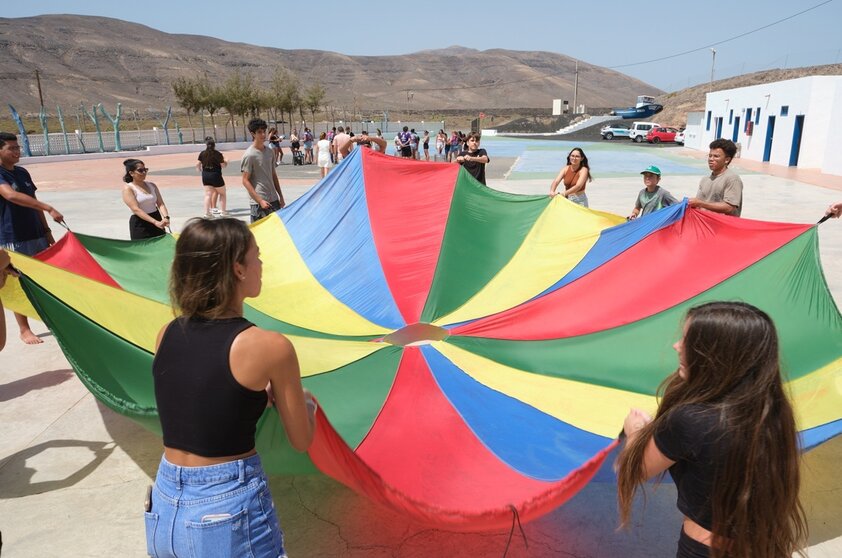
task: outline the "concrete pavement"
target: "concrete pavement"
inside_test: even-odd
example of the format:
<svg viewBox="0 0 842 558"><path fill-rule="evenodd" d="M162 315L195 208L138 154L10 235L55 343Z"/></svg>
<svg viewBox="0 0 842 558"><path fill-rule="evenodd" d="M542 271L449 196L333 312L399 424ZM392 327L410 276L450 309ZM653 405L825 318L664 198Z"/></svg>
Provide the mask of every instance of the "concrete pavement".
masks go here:
<svg viewBox="0 0 842 558"><path fill-rule="evenodd" d="M46 343L27 347L18 340L14 318L6 311L9 342L0 356L0 517L4 557L68 556L72 557L145 556L142 505L146 486L152 482L161 452L160 439L102 405L79 383L54 339L38 321L33 324ZM273 477L271 482L290 557L471 557L504 555L510 532L461 534L429 529L380 508L324 476ZM617 532L615 492L612 484L591 483L562 508L524 527L526 541L516 528L507 556L641 557L674 555L680 520L672 484L649 491L646 507L638 506L631 531ZM122 164L114 160L27 164L39 188L39 196L62 211L73 231L128 239L128 211L120 199ZM743 176L746 185L744 217L780 221L814 222L830 202L842 200L842 178L822 176L820 187L808 176L747 167ZM842 436L805 455L803 497L811 530L810 557L842 556L842 481L839 474L842 451ZM160 186L173 216L173 229L179 231L189 217L201 214L202 192L193 169L195 154L140 156L153 171L148 178ZM627 215L642 184L639 175L599 179L587 187L592 207ZM832 221L820 226L821 253L826 275L837 302L842 301L842 222ZM550 180L507 180L503 178L514 159L495 157L489 171L491 187L521 193L546 193ZM699 168L699 175L665 177L663 184L676 196L694 195L698 177L706 172L703 162L686 150L675 148L663 152ZM315 167L284 166L279 168L288 202L299 196L319 178ZM229 206L236 216L247 219L247 198L236 177L240 152L228 152ZM493 141L483 144L493 154Z"/></svg>

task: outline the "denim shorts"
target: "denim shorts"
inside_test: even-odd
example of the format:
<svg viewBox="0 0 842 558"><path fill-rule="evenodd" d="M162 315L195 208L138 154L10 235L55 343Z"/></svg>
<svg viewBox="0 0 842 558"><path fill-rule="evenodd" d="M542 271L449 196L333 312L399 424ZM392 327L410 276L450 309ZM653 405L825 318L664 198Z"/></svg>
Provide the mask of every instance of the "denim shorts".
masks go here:
<svg viewBox="0 0 842 558"><path fill-rule="evenodd" d="M162 458L145 517L147 553L154 558L251 557L286 558L281 531L273 502L259 456L255 455L247 458L217 465L200 467L183 467L174 465Z"/></svg>
<svg viewBox="0 0 842 558"><path fill-rule="evenodd" d="M588 199L586 193L576 193L568 196L567 199L572 202L585 207L588 207Z"/></svg>
<svg viewBox="0 0 842 558"><path fill-rule="evenodd" d="M49 247L49 243L45 237L30 240L7 243L0 245L0 248L11 251L17 252L29 256L33 256Z"/></svg>

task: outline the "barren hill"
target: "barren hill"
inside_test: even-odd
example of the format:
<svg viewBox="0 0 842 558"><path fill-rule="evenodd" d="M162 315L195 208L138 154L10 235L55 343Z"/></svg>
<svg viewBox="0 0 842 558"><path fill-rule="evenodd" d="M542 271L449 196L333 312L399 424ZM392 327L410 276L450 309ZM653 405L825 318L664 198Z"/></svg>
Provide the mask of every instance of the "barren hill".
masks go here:
<svg viewBox="0 0 842 558"><path fill-rule="evenodd" d="M682 126L686 125L686 116L688 112L704 111L705 105L705 96L710 90L710 84L706 83L675 92L666 94L659 97L656 101L664 106L663 111L650 119L663 125ZM842 64L831 64L833 65L813 66L800 68L767 70L724 79L713 82L713 91L718 91L817 75L842 75Z"/></svg>
<svg viewBox="0 0 842 558"><path fill-rule="evenodd" d="M69 15L51 15L26 18L0 18L0 103L12 103L21 111L37 111L40 106L34 72L39 70L45 104L52 110L57 104L66 108L100 102L111 108L119 101L127 107L142 108L176 104L170 84L178 76L194 77L205 74L213 81L221 82L235 70L250 72L260 84L268 84L276 68L283 67L294 73L304 87L318 82L327 90L326 104L365 111L527 107L550 109L553 98L573 100L574 59L557 53L512 51L496 49L483 51L457 47L398 56L347 56L339 53L313 50L286 50L229 42L209 37L165 33L142 25L109 18ZM588 106L630 106L638 94L656 95L663 92L636 79L614 71L580 62L578 101Z"/></svg>

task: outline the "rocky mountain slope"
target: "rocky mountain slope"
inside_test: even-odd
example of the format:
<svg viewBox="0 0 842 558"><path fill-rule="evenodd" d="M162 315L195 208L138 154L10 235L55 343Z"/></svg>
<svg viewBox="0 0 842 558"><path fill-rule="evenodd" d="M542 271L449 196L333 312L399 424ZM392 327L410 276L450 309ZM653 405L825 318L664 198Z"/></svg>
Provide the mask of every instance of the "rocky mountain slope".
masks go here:
<svg viewBox="0 0 842 558"><path fill-rule="evenodd" d="M101 102L110 110L117 102L141 110L175 103L170 83L179 76L194 77L205 75L217 84L237 70L251 73L259 84L268 85L276 68L286 68L298 77L303 87L319 82L326 90L326 104L359 111L460 109L475 108L482 110L511 107L544 107L549 111L554 98L573 100L574 59L557 53L512 51L497 49L481 51L459 47L425 51L399 56L347 56L336 52L280 49L228 42L210 37L164 33L142 25L109 18L69 15L51 15L26 18L0 18L0 102L14 104L20 111L36 111L40 107L34 71L38 69L45 103L52 112L57 104L67 108ZM659 89L618 72L580 62L578 101L588 106L630 106L638 95L663 93Z"/></svg>

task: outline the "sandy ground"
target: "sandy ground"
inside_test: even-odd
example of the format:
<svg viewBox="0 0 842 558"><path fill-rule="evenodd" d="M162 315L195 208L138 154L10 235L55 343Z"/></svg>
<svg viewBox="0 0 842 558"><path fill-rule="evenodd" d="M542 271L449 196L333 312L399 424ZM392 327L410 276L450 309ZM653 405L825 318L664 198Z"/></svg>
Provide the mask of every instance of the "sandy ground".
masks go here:
<svg viewBox="0 0 842 558"><path fill-rule="evenodd" d="M54 339L40 323L33 324L45 342L37 347L23 346L17 339L13 317L5 312L11 341L0 357L0 524L4 542L3 557L61 556L65 557L145 556L142 504L146 486L152 481L161 451L160 439L99 404L76 378ZM324 476L272 477L272 489L285 532L288 552L292 557L469 557L504 556L509 530L493 533L451 533L421 526L380 508ZM635 557L673 556L680 523L672 484L650 491L645 509L640 501L631 531L616 532L616 494L613 484L591 483L563 507L524 527L525 540L516 529L506 554L511 557ZM40 189L40 197L60 209L76 232L127 239L128 211L120 200L121 160L108 160L27 165ZM745 175L746 192L744 217L813 223L831 201L842 200L842 178L767 167ZM842 481L838 475L842 451L842 436L808 453L804 459L804 483L802 494L810 525L810 557L842 557ZM201 214L202 195L194 168L195 154L142 157L152 170L149 178L161 187L174 218L173 227L177 232L189 217ZM588 188L593 207L626 215L641 184L639 175L606 179ZM837 301L842 301L842 223L834 221L820 226L821 253L828 281ZM545 193L548 189L548 180L507 181L502 178L513 161L496 158L489 169L489 186L519 193ZM319 178L316 168L284 166L279 171L288 201L299 196ZM247 200L236 176L240 152L227 152L230 206L235 215L247 219ZM698 177L674 177L669 187L678 197L694 193ZM698 165L704 175L703 164L693 152L676 148L674 154Z"/></svg>

